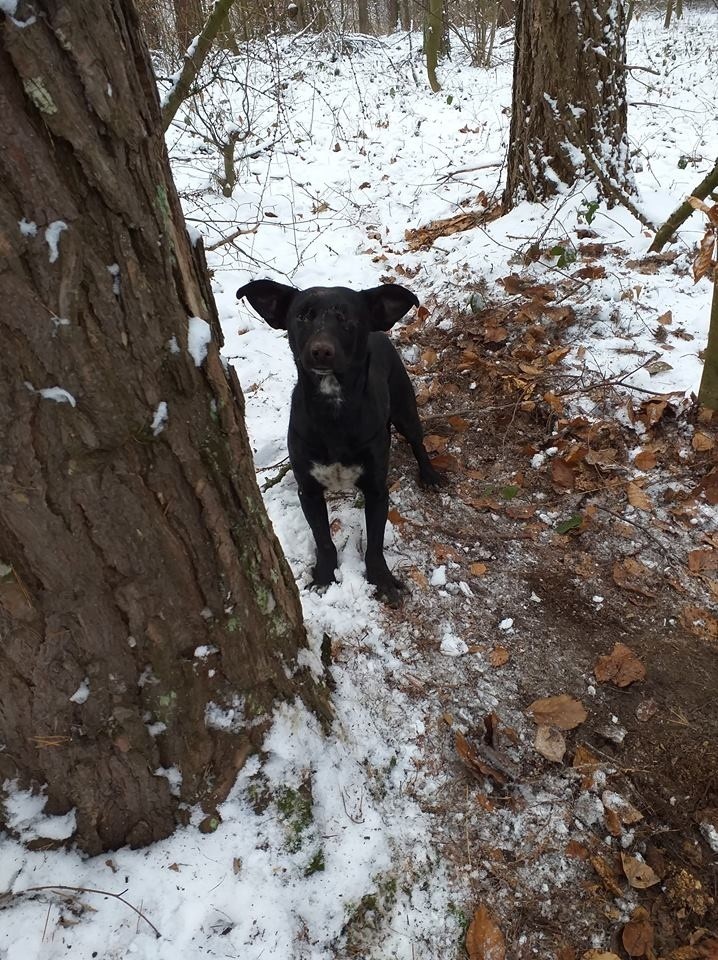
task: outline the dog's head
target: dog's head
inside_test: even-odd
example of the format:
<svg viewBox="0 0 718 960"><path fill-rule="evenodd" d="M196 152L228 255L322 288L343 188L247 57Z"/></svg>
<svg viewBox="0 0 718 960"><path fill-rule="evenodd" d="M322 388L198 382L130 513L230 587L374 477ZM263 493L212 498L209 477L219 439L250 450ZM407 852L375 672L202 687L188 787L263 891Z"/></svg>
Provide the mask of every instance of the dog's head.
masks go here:
<svg viewBox="0 0 718 960"><path fill-rule="evenodd" d="M313 287L302 291L273 281L261 280L251 282L237 290L238 299L246 297L252 306L272 327L288 331L290 345L298 366L310 373L320 375L331 373L341 375L365 361L370 331L388 331L413 306L418 306L419 302L415 295L401 285L387 284L361 291L355 291L342 287Z"/></svg>

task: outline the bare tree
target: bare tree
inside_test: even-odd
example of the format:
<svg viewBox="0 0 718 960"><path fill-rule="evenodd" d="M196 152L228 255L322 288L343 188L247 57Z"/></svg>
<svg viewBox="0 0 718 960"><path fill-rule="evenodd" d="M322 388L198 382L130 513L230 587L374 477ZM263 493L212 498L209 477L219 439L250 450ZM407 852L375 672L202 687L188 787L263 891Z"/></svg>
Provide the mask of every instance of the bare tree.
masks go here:
<svg viewBox="0 0 718 960"><path fill-rule="evenodd" d="M188 240L163 141L153 73L131 0L76 0L71 4L23 0L0 23L0 285L0 650L0 783L47 789L49 814L76 810L76 843L90 854L127 844L139 846L170 834L188 804L200 803L212 815L250 753L258 748L277 700L299 696L322 709L323 694L295 665L305 638L296 586L262 506L243 418L243 399L236 376L220 359L221 334L201 248Z"/></svg>
<svg viewBox="0 0 718 960"><path fill-rule="evenodd" d="M550 4L537 0L517 0L514 72L507 183L503 199L507 209L520 199L539 200L574 182L587 171L597 178L602 189L612 197L626 187L628 154L626 131L625 13L623 0L559 0Z"/></svg>

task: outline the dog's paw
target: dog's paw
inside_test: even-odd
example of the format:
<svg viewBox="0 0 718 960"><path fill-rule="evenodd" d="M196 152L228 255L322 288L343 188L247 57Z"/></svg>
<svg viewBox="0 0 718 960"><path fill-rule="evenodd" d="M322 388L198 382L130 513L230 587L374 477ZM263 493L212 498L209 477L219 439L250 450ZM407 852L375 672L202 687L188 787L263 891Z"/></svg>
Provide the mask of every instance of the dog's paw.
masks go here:
<svg viewBox="0 0 718 960"><path fill-rule="evenodd" d="M449 483L448 478L433 467L426 467L420 471L420 485L426 489L432 489L437 490Z"/></svg>
<svg viewBox="0 0 718 960"><path fill-rule="evenodd" d="M323 591L333 583L337 582L335 571L336 564L333 562L322 563L318 562L313 569L313 578L309 585L310 589L314 589Z"/></svg>
<svg viewBox="0 0 718 960"><path fill-rule="evenodd" d="M367 572L367 580L375 586L376 590L376 596L389 606L394 607L400 606L403 599L402 594L406 588L402 581L392 575L388 569L380 571L375 573Z"/></svg>

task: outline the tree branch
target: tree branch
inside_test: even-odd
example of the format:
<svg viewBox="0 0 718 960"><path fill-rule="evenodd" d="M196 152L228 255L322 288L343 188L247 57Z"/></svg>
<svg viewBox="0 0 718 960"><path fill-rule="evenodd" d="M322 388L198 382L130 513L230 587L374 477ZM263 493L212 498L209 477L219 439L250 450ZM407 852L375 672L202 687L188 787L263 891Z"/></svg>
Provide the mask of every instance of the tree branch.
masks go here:
<svg viewBox="0 0 718 960"><path fill-rule="evenodd" d="M174 118L181 104L187 97L191 86L203 64L215 39L223 25L234 0L215 0L212 10L201 32L186 52L184 62L179 75L162 101L162 127L165 132Z"/></svg>
<svg viewBox="0 0 718 960"><path fill-rule="evenodd" d="M688 218L692 214L694 209L687 199L673 212L663 226L658 230L648 252L660 252L665 244L669 242L675 232ZM698 186L691 191L691 195L702 200L718 187L718 161Z"/></svg>

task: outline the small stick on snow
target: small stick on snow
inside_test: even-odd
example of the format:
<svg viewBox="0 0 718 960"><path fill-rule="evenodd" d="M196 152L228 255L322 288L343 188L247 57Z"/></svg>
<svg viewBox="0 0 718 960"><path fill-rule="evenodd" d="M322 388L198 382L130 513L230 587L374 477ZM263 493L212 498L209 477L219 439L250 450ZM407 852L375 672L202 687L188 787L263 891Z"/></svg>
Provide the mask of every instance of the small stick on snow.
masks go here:
<svg viewBox="0 0 718 960"><path fill-rule="evenodd" d="M161 939L161 934L157 928L141 910L125 899L123 895L125 891L119 894L108 891L98 889L56 884L30 887L21 891L17 891L14 896L20 896L28 893L59 890L71 891L77 893L95 894L115 898L127 906L133 911L151 927L155 934L157 939Z"/></svg>

